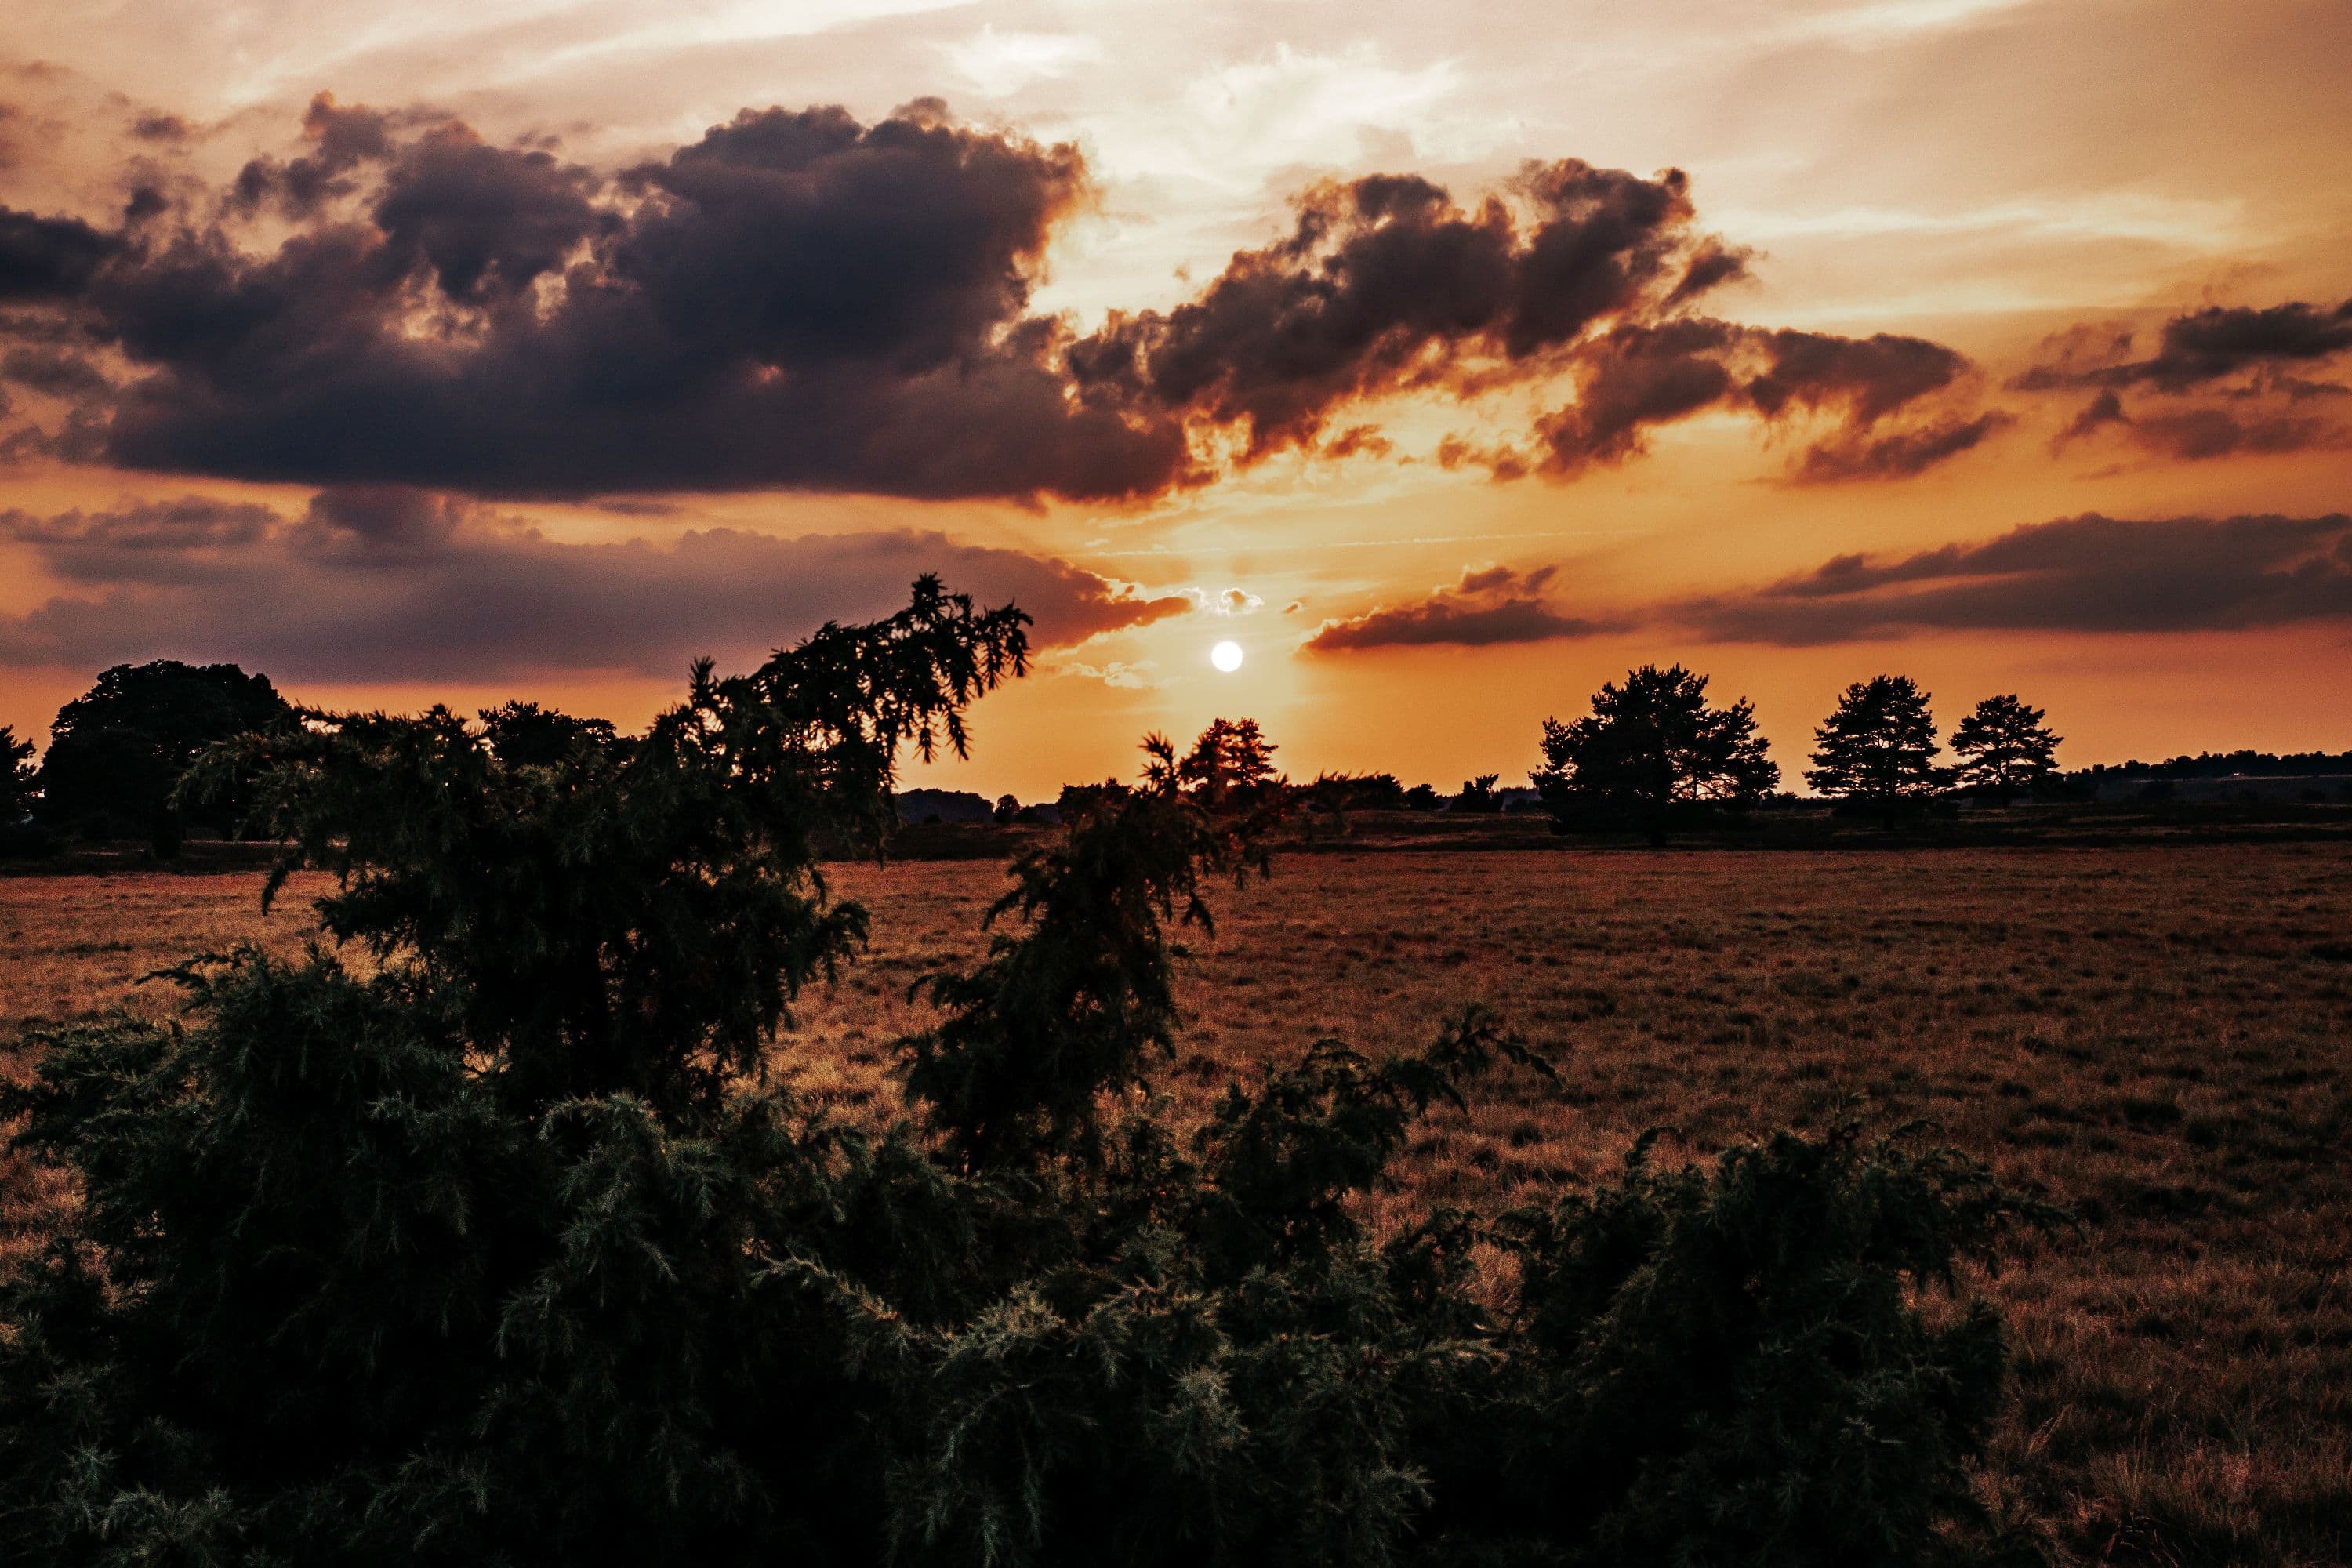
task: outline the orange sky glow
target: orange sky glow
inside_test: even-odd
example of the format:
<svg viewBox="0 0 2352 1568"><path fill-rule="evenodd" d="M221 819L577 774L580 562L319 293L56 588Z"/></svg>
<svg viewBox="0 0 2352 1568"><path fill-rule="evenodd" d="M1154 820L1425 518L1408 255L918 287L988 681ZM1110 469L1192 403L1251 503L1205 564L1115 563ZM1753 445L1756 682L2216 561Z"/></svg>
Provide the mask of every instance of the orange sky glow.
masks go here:
<svg viewBox="0 0 2352 1568"><path fill-rule="evenodd" d="M1840 689L1884 670L1916 676L1948 727L1979 697L2012 690L2046 708L2073 765L2219 748L2352 748L2352 6L2330 0L1567 0L1513 5L532 0L16 2L0 22L0 721L35 737L104 664L163 657L236 661L321 706L482 706L517 695L637 724L678 695L694 653L740 668L823 621L884 614L917 571L1038 614L1034 673L977 710L973 760L912 769L907 782L1024 795L1132 769L1140 735L1255 716L1293 776L1379 769L1440 784L1536 766L1538 729L1633 663L1682 661L1749 698L1790 775Z"/></svg>

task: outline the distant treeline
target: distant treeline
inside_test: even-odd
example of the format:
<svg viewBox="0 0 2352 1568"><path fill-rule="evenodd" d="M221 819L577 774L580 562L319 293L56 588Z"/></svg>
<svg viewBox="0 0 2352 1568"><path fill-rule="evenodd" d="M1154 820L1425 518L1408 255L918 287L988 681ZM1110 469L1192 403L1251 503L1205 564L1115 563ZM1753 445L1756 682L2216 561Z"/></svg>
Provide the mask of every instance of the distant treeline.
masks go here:
<svg viewBox="0 0 2352 1568"><path fill-rule="evenodd" d="M2068 772L2066 778L2093 784L2119 779L2196 779L2238 777L2322 777L2352 775L2352 750L2340 752L2309 752L2282 755L2246 749L2221 753L2201 752L2193 757L2184 755L2153 763L2135 759L2120 763L2101 763Z"/></svg>
<svg viewBox="0 0 2352 1568"><path fill-rule="evenodd" d="M1429 783L1408 785L1391 772L1328 773L1289 787L1308 811L1549 812L1563 832L1636 830L1660 841L1668 831L1759 810L1797 806L1745 698L1722 706L1708 699L1706 676L1678 666L1643 666L1592 694L1590 714L1569 723L1545 720L1539 744L1546 764L1519 787L1480 774L1448 793ZM0 726L0 855L45 854L67 839L147 838L158 858L169 858L190 830L224 837L245 832L254 804L249 789L223 788L204 803L183 802L177 782L207 746L300 722L301 714L261 673L163 660L106 669L90 690L60 709L38 767L30 743ZM1840 811L1884 817L1978 802L2115 800L2137 784L2138 799L2173 798L2172 781L2352 778L2352 752L2276 754L2249 750L2063 770L2043 712L2013 694L1984 698L1947 736L1940 734L1926 693L1906 676L1884 675L1851 686L1818 729L1804 783ZM507 760L551 765L575 746L611 748L622 741L613 725L514 702L478 714L478 730ZM1094 785L1070 785L1050 803L927 787L896 792L897 815L904 825L1061 824ZM1274 751L1245 720L1247 744ZM2313 785L2305 796L2323 800L2333 791Z"/></svg>

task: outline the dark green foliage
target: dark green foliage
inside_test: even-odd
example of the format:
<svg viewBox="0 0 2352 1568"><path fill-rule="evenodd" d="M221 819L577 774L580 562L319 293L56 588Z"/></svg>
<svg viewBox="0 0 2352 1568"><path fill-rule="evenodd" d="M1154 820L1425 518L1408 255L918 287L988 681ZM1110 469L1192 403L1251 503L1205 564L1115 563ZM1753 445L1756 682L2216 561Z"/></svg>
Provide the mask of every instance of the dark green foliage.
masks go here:
<svg viewBox="0 0 2352 1568"><path fill-rule="evenodd" d="M1148 740L1146 781L1134 790L1114 783L1064 796L1072 829L1056 846L1025 854L1011 868L1014 885L990 910L990 922L1017 913L1024 931L994 938L987 962L968 973L933 976L921 986L948 1015L940 1026L908 1042L907 1089L971 1167L1025 1166L1043 1157L1097 1154L1097 1096L1137 1088L1150 1058L1171 1051L1176 1024L1173 970L1183 951L1166 938L1169 922L1210 926L1201 879L1266 866L1263 837L1285 806L1254 722L1217 720L1183 758L1162 738Z"/></svg>
<svg viewBox="0 0 2352 1568"><path fill-rule="evenodd" d="M1780 771L1756 731L1752 707L1744 698L1723 709L1706 702L1707 678L1677 666L1629 670L1623 684L1607 683L1592 696L1591 715L1566 725L1547 718L1541 740L1546 766L1530 776L1559 826L1572 830L1636 829L1661 845L1670 831L1699 823L1720 810L1746 810L1761 803L1779 784Z"/></svg>
<svg viewBox="0 0 2352 1568"><path fill-rule="evenodd" d="M281 726L293 712L265 675L248 675L236 665L194 666L165 660L107 668L90 690L58 710L39 775L42 816L51 824L91 837L146 836L159 858L175 855L188 823L226 837L243 826L252 804L250 777L221 778L206 802L190 812L173 798L175 787L199 752L220 742Z"/></svg>
<svg viewBox="0 0 2352 1568"><path fill-rule="evenodd" d="M1883 675L1848 688L1835 710L1817 728L1813 766L1806 771L1807 783L1820 794L1856 808L1883 814L1891 824L1901 811L1922 805L1949 782L1949 771L1934 763L1939 745L1927 696L1908 677Z"/></svg>
<svg viewBox="0 0 2352 1568"><path fill-rule="evenodd" d="M1815 1141L1785 1133L1727 1153L1712 1167L1655 1168L1640 1146L1618 1184L1505 1218L1497 1231L1518 1259L1516 1317L1531 1346L1522 1384L1485 1440L1505 1448L1526 1442L1540 1462L1498 1468L1486 1494L1464 1487L1462 1532L1498 1540L1518 1529L1547 1547L1576 1531L1585 1537L1567 1562L1887 1563L1930 1559L1937 1522L1979 1519L1953 1451L1982 1443L1998 1412L2004 1352L1998 1321L1981 1302L1927 1320L1916 1310L1915 1292L1955 1284L1955 1270L2018 1221L2050 1224L2055 1213L2007 1194L1970 1162L1899 1133L1871 1144L1850 1124ZM1974 1561L1973 1542L1946 1542L1952 1561Z"/></svg>
<svg viewBox="0 0 2352 1568"><path fill-rule="evenodd" d="M248 951L188 964L185 1024L117 1023L41 1039L37 1080L0 1096L30 1155L72 1167L84 1194L39 1259L0 1289L0 1557L58 1563L1927 1563L1979 1542L1966 1485L2002 1386L1999 1334L1980 1307L1919 1308L2018 1211L1974 1166L1906 1144L1781 1137L1700 1168L1653 1171L1495 1223L1439 1210L1382 1237L1362 1217L1415 1129L1497 1069L1550 1070L1481 1010L1464 1011L1423 1051L1374 1060L1330 1040L1229 1089L1198 1126L1176 1125L1149 1088L1175 1035L1173 928L1206 924L1209 879L1265 868L1265 838L1291 798L1253 724L1219 722L1187 753L1154 739L1142 781L1070 793L1067 831L1018 860L985 958L927 984L943 1016L904 1047L912 1119L898 1126L838 1126L766 1080L797 990L856 955L864 913L826 897L814 836L885 833L896 748L962 744L961 707L1023 665L1022 616L974 608L923 581L908 611L870 627L831 627L742 679L697 674L688 702L625 741L509 708L481 718L329 715L209 754L191 793L260 772L259 806L303 859L344 874L320 912L338 943L289 964ZM1490 1289L1473 1269L1481 1244L1515 1263Z"/></svg>
<svg viewBox="0 0 2352 1568"><path fill-rule="evenodd" d="M1949 744L1961 760L1957 772L1958 784L2002 801L2042 784L2056 775L2055 750L2063 740L2044 724L2045 710L2022 703L2015 694L1985 698L1954 731Z"/></svg>

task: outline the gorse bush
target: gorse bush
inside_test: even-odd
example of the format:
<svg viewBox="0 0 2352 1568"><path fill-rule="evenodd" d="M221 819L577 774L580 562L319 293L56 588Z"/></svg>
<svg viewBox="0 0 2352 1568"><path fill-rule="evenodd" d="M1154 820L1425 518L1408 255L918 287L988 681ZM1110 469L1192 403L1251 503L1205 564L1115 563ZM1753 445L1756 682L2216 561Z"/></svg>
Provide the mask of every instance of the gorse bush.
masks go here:
<svg viewBox="0 0 2352 1568"><path fill-rule="evenodd" d="M741 679L697 670L688 700L636 738L508 709L483 721L319 714L211 756L193 780L256 778L267 825L342 880L320 910L333 946L286 963L248 950L190 962L184 1024L113 1023L41 1037L38 1079L6 1097L22 1147L78 1174L81 1201L0 1299L0 1543L9 1559L62 1563L1886 1563L1980 1557L1993 1547L1968 1488L2003 1384L1998 1324L1965 1301L1922 1308L2029 1208L1958 1157L1896 1142L1780 1136L1699 1168L1633 1163L1618 1182L1508 1216L1433 1212L1385 1237L1360 1217L1417 1125L1506 1070L1541 1082L1549 1068L1475 1007L1446 1022L1425 1050L1377 1060L1325 1040L1180 1123L1150 1087L1175 1037L1174 966L1213 879L1258 870L1286 797L1254 726L1220 725L1187 753L1155 740L1141 781L1072 793L1066 830L1017 862L985 956L923 984L940 1017L904 1047L908 1114L884 1126L840 1123L768 1080L798 993L856 955L865 913L827 895L816 847L836 836L878 844L899 749L963 748L963 708L1024 664L1024 616L978 608L922 581L908 609L874 626L828 628Z"/></svg>

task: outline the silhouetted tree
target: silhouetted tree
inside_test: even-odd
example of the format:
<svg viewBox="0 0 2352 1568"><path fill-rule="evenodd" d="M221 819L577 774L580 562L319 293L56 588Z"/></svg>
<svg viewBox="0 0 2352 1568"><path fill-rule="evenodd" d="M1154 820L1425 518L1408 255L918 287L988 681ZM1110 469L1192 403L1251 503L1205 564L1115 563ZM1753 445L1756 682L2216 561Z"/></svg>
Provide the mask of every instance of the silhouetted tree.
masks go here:
<svg viewBox="0 0 2352 1568"><path fill-rule="evenodd" d="M1755 806L1777 786L1780 775L1765 740L1756 733L1752 707L1745 698L1720 709L1706 702L1707 678L1676 665L1663 668L1649 665L1629 671L1622 684L1607 683L1592 697L1591 715L1566 725L1547 718L1541 745L1547 765L1530 776L1547 807L1562 828L1635 827L1661 845L1672 828L1717 810Z"/></svg>
<svg viewBox="0 0 2352 1568"><path fill-rule="evenodd" d="M2035 788L2056 774L2055 751L2063 739L2044 725L2045 710L2023 703L2013 694L1985 698L1952 733L1950 747L1960 759L1957 778L1960 785L2005 800L2021 792Z"/></svg>
<svg viewBox="0 0 2352 1568"><path fill-rule="evenodd" d="M1325 772L1301 792L1309 809L1323 812L1351 810L1392 810L1404 808L1406 791L1394 775L1384 772L1360 775Z"/></svg>
<svg viewBox="0 0 2352 1568"><path fill-rule="evenodd" d="M1422 782L1403 791L1401 804L1405 810L1427 812L1435 810L1444 803L1433 784Z"/></svg>
<svg viewBox="0 0 2352 1568"><path fill-rule="evenodd" d="M0 726L0 828L19 826L30 810L35 795L36 771L30 760L35 749L31 741L19 741L11 726Z"/></svg>
<svg viewBox="0 0 2352 1568"><path fill-rule="evenodd" d="M1948 783L1949 772L1934 763L1938 745L1928 698L1908 677L1883 675L1849 687L1835 710L1817 729L1812 767L1805 774L1809 785L1830 798L1882 813L1891 827L1901 810L1923 804Z"/></svg>
<svg viewBox="0 0 2352 1568"><path fill-rule="evenodd" d="M577 749L604 750L619 744L615 725L607 720L577 718L529 702L514 701L479 713L486 739L498 760L508 767L560 765Z"/></svg>
<svg viewBox="0 0 2352 1568"><path fill-rule="evenodd" d="M1276 747L1265 740L1255 719L1229 720L1214 719L1182 758L1170 760L1183 788L1205 793L1210 800L1221 802L1231 797L1247 805L1260 804L1286 787L1271 761Z"/></svg>
<svg viewBox="0 0 2352 1568"><path fill-rule="evenodd" d="M1186 753L1155 737L1141 780L1087 791L1066 830L1016 859L986 956L926 983L939 1022L901 1044L910 1120L847 1122L789 1088L795 996L858 953L867 921L819 875L819 839L884 840L898 750L964 749L964 706L1024 665L1024 616L976 607L924 578L899 616L822 632L742 678L697 668L688 700L629 742L519 763L456 715L325 715L206 753L189 791L259 773L259 805L297 865L340 872L318 909L330 950L287 961L251 948L186 965L190 1016L167 1026L124 1017L36 1037L34 1082L0 1087L20 1152L66 1167L75 1191L45 1249L0 1285L0 1557L46 1563L646 1564L1290 1564L1939 1563L1982 1560L1985 1518L1969 1486L2002 1394L2004 1351L1990 1308L1919 1306L2028 1209L1958 1155L1838 1132L1741 1147L1707 1167L1650 1168L1489 1221L1433 1208L1377 1235L1365 1210L1426 1118L1498 1069L1550 1070L1481 1008L1461 1011L1423 1049L1371 1058L1330 1039L1230 1085L1203 1119L1173 1121L1149 1077L1173 1051L1181 929L1209 927L1209 884L1267 868L1266 837L1291 799L1225 725ZM1496 1290L1472 1272L1482 1243L1504 1259Z"/></svg>
<svg viewBox="0 0 2352 1568"><path fill-rule="evenodd" d="M39 776L42 815L49 822L87 834L110 835L126 830L145 835L159 858L176 855L183 835L183 812L173 800L173 789L197 753L214 743L283 723L293 712L265 675L248 675L236 665L194 666L164 660L106 669L89 691L66 704L58 713ZM245 784L227 784L194 810L196 822L225 835L236 831L251 805L250 790Z"/></svg>
<svg viewBox="0 0 2352 1568"><path fill-rule="evenodd" d="M27 858L49 854L58 847L56 836L30 820L37 795L37 773L29 760L35 748L30 742L17 740L11 727L0 726L0 858Z"/></svg>
<svg viewBox="0 0 2352 1568"><path fill-rule="evenodd" d="M1449 812L1470 814L1493 814L1499 811L1501 804L1496 789L1500 775L1490 773L1465 781L1460 790L1448 803Z"/></svg>

